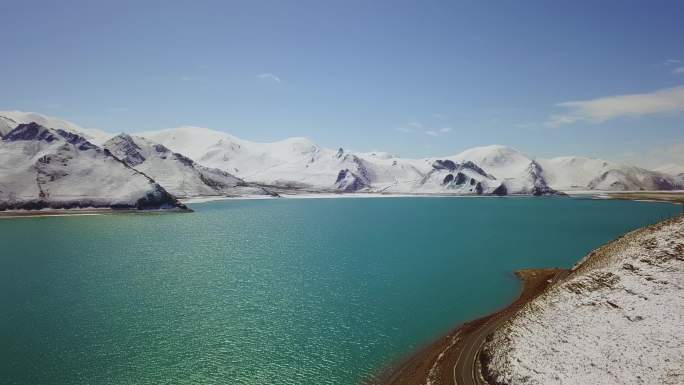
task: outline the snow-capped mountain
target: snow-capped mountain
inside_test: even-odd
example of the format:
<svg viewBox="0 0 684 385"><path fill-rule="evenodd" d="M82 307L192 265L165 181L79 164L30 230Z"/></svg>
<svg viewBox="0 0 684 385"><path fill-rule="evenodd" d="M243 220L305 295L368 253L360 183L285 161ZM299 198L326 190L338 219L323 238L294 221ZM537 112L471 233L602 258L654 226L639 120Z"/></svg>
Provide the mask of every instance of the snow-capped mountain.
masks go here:
<svg viewBox="0 0 684 385"><path fill-rule="evenodd" d="M429 193L484 194L500 193L507 190L498 188L502 184L493 177L483 172L474 164L462 164L449 161L453 167L432 167L440 159L426 159L418 160L393 158L387 154L356 154L347 152L341 148L334 150L323 148L304 138L293 138L271 143L259 143L246 141L224 133L196 127L182 127L175 129L140 133L139 135L160 143L176 151L187 154L206 166L226 170L250 182L286 188L326 191L377 191L399 193ZM469 184L444 182L448 175L460 182L459 171Z"/></svg>
<svg viewBox="0 0 684 385"><path fill-rule="evenodd" d="M599 159L580 157L557 157L555 158L538 160L544 171L544 175L550 185L557 189L566 191L579 190L631 191L636 190L671 190L680 188L679 183L672 176L659 172L636 167L613 163Z"/></svg>
<svg viewBox="0 0 684 385"><path fill-rule="evenodd" d="M91 143L81 136L59 129L46 128L36 123L22 124L4 134L0 144L0 209L80 208L91 207L153 209L185 208L163 188L145 175L128 166L105 150Z"/></svg>
<svg viewBox="0 0 684 385"><path fill-rule="evenodd" d="M11 111L0 111L0 138L19 125L34 122L44 127L60 130L76 134L86 139L93 144L100 145L113 136L113 135L104 131L96 129L87 129L68 121L62 119L31 112Z"/></svg>
<svg viewBox="0 0 684 385"><path fill-rule="evenodd" d="M512 148L500 145L492 145L490 146L476 147L462 152L450 158L460 162L467 161L473 162L489 172L495 177L503 182L508 192L512 194L527 194L540 195L554 193L544 177L542 167L536 161L519 151Z"/></svg>
<svg viewBox="0 0 684 385"><path fill-rule="evenodd" d="M456 163L451 160L446 159L444 160L435 160L430 171L421 179L420 186L415 190L420 191L425 187L429 191L434 190L434 186L442 186L448 191L460 194L475 194L480 195L484 194L503 195L507 195L507 188L503 183L470 161L466 161L462 163Z"/></svg>
<svg viewBox="0 0 684 385"><path fill-rule="evenodd" d="M335 150L323 148L304 138L293 138L271 143L258 143L239 139L227 134L199 127L182 127L177 129L138 133L138 135L159 143L175 151L186 154L205 166L225 170L247 181L267 185L290 188L325 190L355 191L368 187L370 183L365 166L360 158L341 149Z"/></svg>
<svg viewBox="0 0 684 385"><path fill-rule="evenodd" d="M103 146L129 166L152 178L173 195L180 198L203 196L233 196L256 195L275 195L260 187L248 184L241 179L223 170L201 166L186 156L173 152L164 146L141 137L120 134L105 142Z"/></svg>

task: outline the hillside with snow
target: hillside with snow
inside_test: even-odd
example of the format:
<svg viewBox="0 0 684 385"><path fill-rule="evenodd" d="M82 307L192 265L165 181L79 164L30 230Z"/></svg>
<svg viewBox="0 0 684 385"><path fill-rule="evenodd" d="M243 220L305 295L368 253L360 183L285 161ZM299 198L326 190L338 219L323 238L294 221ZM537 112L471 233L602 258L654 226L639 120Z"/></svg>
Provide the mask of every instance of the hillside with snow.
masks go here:
<svg viewBox="0 0 684 385"><path fill-rule="evenodd" d="M678 184L672 176L661 172L648 170L636 167L618 164L602 160L582 157L555 157L557 158L539 160L549 184L560 190L566 191L579 190L626 191L643 190L673 190L679 188Z"/></svg>
<svg viewBox="0 0 684 385"><path fill-rule="evenodd" d="M549 186L545 178L541 167L536 161L521 152L509 147L498 145L478 147L459 153L451 158L460 161L471 161L483 168L503 182L508 192L514 194L524 194L541 195L555 192Z"/></svg>
<svg viewBox="0 0 684 385"><path fill-rule="evenodd" d="M161 209L184 208L175 198L159 185L142 173L128 166L105 150L91 143L79 135L60 129L47 128L35 123L19 125L5 134L0 142L0 210L17 209L39 209L46 208L65 209L72 208Z"/></svg>
<svg viewBox="0 0 684 385"><path fill-rule="evenodd" d="M470 167L455 166L456 162L451 162L451 169L443 167L432 167L439 159L414 160L390 157L386 154L360 154L350 153L341 148L334 150L323 148L304 138L293 138L271 143L259 143L242 140L228 134L197 127L183 127L176 129L140 133L136 135L152 140L179 152L187 154L203 165L228 171L250 182L286 188L327 191L355 192L359 191L395 193L442 193L465 194L491 194L495 191L502 192L499 181L474 164ZM450 175L457 183L446 179ZM468 176L467 184L460 180Z"/></svg>
<svg viewBox="0 0 684 385"><path fill-rule="evenodd" d="M103 146L129 166L142 172L153 179L173 195L180 198L185 198L203 196L249 196L253 195L270 196L275 195L260 187L251 185L229 173L223 170L201 166L191 159L178 153L174 153L164 146L141 137L120 134L105 142Z"/></svg>
<svg viewBox="0 0 684 385"><path fill-rule="evenodd" d="M110 138L114 135L101 130L84 128L76 124L60 118L52 117L32 112L10 111L0 111L0 136L3 136L20 124L26 124L34 122L42 126L56 130L62 130L79 135L94 144L100 145Z"/></svg>
<svg viewBox="0 0 684 385"><path fill-rule="evenodd" d="M485 346L485 372L498 384L542 385L551 384L682 384L684 379L684 316L680 310L684 307L684 215L674 219L630 233L592 252L567 276L538 297L526 304L505 324L495 332Z"/></svg>
<svg viewBox="0 0 684 385"><path fill-rule="evenodd" d="M15 111L0 112L0 136L4 136L19 124L34 121L44 126L77 134L98 145L106 143L112 152L126 160L127 164L147 174L178 196L224 195L229 196L257 193L263 188L291 192L365 192L406 194L505 195L511 194L538 195L554 194L560 191L611 191L684 189L684 177L590 158L566 157L538 159L506 146L496 145L472 148L452 156L411 159L397 157L383 152L358 153L322 147L305 138L292 138L269 143L260 143L241 139L224 132L189 126L163 130L142 132L129 136L117 136L98 130L84 128L62 119Z"/></svg>

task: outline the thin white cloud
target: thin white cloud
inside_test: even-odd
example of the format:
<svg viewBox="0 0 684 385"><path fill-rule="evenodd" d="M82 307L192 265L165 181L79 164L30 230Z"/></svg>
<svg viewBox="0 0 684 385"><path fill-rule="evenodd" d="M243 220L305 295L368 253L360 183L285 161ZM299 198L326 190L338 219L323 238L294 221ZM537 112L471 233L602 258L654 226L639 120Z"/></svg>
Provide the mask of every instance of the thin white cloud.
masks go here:
<svg viewBox="0 0 684 385"><path fill-rule="evenodd" d="M395 130L400 132L407 133L411 133L415 132L415 130L411 128L401 127L396 127Z"/></svg>
<svg viewBox="0 0 684 385"><path fill-rule="evenodd" d="M677 64L681 63L681 60L675 59L666 59L663 64L666 66L676 65Z"/></svg>
<svg viewBox="0 0 684 385"><path fill-rule="evenodd" d="M277 83L281 83L281 79L277 76L271 73L262 73L255 76L258 77L256 78L273 81Z"/></svg>
<svg viewBox="0 0 684 385"><path fill-rule="evenodd" d="M426 127L420 122L413 121L408 123L407 126L396 127L395 130L400 132L407 133L413 133L417 132L427 134L425 135L436 137L441 135L452 131L451 127L434 128L430 128Z"/></svg>
<svg viewBox="0 0 684 385"><path fill-rule="evenodd" d="M180 79L182 81L188 81L192 80L192 78L188 76L181 76Z"/></svg>
<svg viewBox="0 0 684 385"><path fill-rule="evenodd" d="M678 67L673 69L672 72L674 74L684 74L684 66L682 67Z"/></svg>
<svg viewBox="0 0 684 385"><path fill-rule="evenodd" d="M570 111L563 114L552 115L545 124L550 127L554 127L579 122L587 122L598 123L618 118L631 117L638 117L657 114L674 113L684 111L684 86L662 89L647 93L635 94L617 95L582 101L571 101L557 104L557 106L565 108Z"/></svg>

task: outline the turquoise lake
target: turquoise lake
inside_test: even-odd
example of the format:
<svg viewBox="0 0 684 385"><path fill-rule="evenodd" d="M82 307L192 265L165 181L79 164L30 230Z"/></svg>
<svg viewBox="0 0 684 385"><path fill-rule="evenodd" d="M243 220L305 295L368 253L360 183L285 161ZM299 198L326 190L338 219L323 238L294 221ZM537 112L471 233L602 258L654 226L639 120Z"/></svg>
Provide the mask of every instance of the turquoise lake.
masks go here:
<svg viewBox="0 0 684 385"><path fill-rule="evenodd" d="M512 271L532 267L570 267L592 249L625 232L682 212L680 206L658 203L560 198L408 198L233 200L193 204L194 213L0 219L0 384L357 384L387 364L460 323L506 305L517 296L520 287Z"/></svg>

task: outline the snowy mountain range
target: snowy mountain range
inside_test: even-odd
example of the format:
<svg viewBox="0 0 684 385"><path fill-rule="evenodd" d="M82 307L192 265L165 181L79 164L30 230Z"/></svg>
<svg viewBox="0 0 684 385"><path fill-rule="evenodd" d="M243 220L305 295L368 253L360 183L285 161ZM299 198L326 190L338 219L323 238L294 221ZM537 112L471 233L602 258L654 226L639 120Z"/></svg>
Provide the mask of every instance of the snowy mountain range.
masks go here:
<svg viewBox="0 0 684 385"><path fill-rule="evenodd" d="M82 196L87 202L101 206L109 204L136 207L133 197L147 196L142 185L151 184L159 197L165 194L176 197L270 195L304 192L365 192L411 194L506 195L514 194L541 195L582 190L671 190L684 188L684 176L581 157L561 157L549 159L535 159L512 148L498 145L473 148L451 156L416 159L399 158L385 153L353 153L340 148L335 150L321 147L305 138L293 138L271 143L258 143L237 138L224 132L189 126L172 129L117 135L94 129L87 129L67 121L34 113L0 111L0 160L0 201L7 207L14 207L23 202L50 201L49 205L68 206L81 198L67 199L67 195ZM69 162L37 183L36 176L44 168L38 159L46 155L70 158ZM124 189L113 188L114 181L135 186L122 196ZM166 198L160 205L177 205L175 198ZM60 190L60 178L74 191ZM90 162L77 162L70 159L90 159ZM96 177L79 180L78 175ZM111 176L109 180L102 179L101 173ZM46 186L50 200L41 189Z"/></svg>

